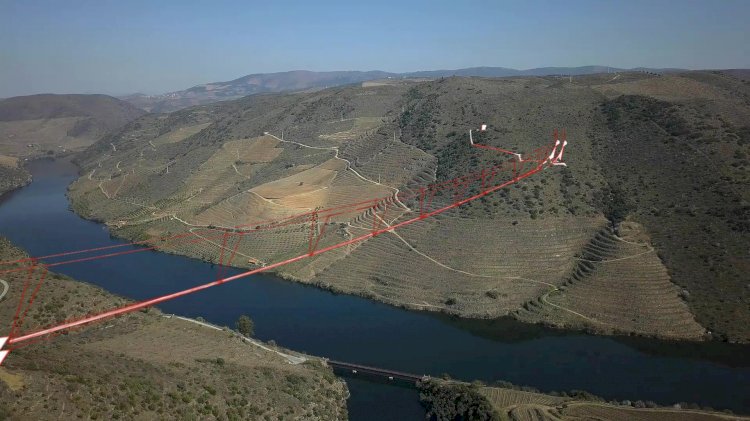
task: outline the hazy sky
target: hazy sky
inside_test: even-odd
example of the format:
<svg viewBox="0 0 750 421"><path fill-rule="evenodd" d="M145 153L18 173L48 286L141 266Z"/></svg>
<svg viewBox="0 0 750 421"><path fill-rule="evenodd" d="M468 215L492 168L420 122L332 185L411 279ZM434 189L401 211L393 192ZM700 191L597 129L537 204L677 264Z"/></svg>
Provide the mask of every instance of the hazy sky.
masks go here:
<svg viewBox="0 0 750 421"><path fill-rule="evenodd" d="M411 1L407 0L349 1L146 1L67 1L0 0L0 97L44 92L125 94L134 92L157 93L178 90L202 83L235 79L246 74L300 69L317 70L365 70L406 71L487 66L521 68L599 64L619 67L750 68L750 0L684 1L680 0L566 1Z"/></svg>

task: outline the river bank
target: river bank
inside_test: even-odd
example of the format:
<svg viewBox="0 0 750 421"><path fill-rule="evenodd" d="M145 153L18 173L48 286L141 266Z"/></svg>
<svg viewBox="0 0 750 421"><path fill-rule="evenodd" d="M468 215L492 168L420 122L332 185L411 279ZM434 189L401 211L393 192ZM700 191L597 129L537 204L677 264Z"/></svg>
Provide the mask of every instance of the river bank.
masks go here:
<svg viewBox="0 0 750 421"><path fill-rule="evenodd" d="M284 417L334 419L345 419L348 391L344 382L337 379L322 360L301 355L201 322L152 310L128 315L29 345L25 342L16 344L0 368L0 414L9 419L115 419L120 418L197 419L209 416L229 418ZM50 271L44 275L32 273L30 280L34 286L43 279L43 287L35 292L36 303L21 313L19 333L79 315L95 303L97 309L121 305L127 301L100 288ZM9 296L0 301L0 320L11 320L23 293L25 273L6 273L11 285ZM24 253L0 236L0 261L6 262L25 258Z"/></svg>
<svg viewBox="0 0 750 421"><path fill-rule="evenodd" d="M747 347L715 343L684 343L640 338L594 336L524 324L510 320L467 320L435 313L408 311L357 297L341 295L266 275L255 275L248 279L237 281L162 304L160 310L194 318L201 317L218 326L233 324L241 314L249 314L256 323L256 337L264 341L272 340L286 348L332 359L421 374L449 374L454 378L470 381L477 379L490 383L501 380L545 391L583 389L607 399L650 400L665 405L686 401L739 413L750 412L747 390L750 379L750 354ZM76 168L59 161L31 164L35 182L0 199L0 232L38 256L66 250L121 244L104 226L80 218L70 211L65 193L68 184L77 176ZM77 264L59 267L67 274L95 284L117 294L138 300L182 289L216 278L218 266L195 260L153 251L112 258L104 264ZM348 402L351 419L412 419L425 417L415 391L347 377L351 397ZM226 275L240 273L235 269L227 268ZM686 345L692 352L680 351Z"/></svg>

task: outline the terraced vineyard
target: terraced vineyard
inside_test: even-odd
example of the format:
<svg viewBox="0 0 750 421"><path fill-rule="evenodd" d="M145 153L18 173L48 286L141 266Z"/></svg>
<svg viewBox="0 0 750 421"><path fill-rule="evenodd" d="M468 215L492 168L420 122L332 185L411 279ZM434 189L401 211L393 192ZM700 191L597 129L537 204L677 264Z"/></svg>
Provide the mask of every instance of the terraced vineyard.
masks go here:
<svg viewBox="0 0 750 421"><path fill-rule="evenodd" d="M224 227L232 227L238 225L250 225L254 222L268 220L273 220L274 218L291 216L300 212L296 210L284 207L283 205L274 203L251 191L246 191L237 194L223 200L217 204L196 215L195 219L195 223L199 225L212 225Z"/></svg>
<svg viewBox="0 0 750 421"><path fill-rule="evenodd" d="M519 314L522 319L539 320L572 326L581 326L608 332L639 332L643 334L685 339L699 339L706 332L695 320L682 298L680 289L670 281L667 270L659 259L640 225L631 222L622 224L622 237L617 236L609 229L604 229L597 233L585 247L572 274L559 289L528 303Z"/></svg>
<svg viewBox="0 0 750 421"><path fill-rule="evenodd" d="M498 408L504 408L517 405L539 405L554 406L572 399L566 398L533 392L495 387L482 387L479 392L486 396L493 405Z"/></svg>
<svg viewBox="0 0 750 421"><path fill-rule="evenodd" d="M160 245L170 251L217 262L237 246L233 265L253 267L306 253L312 237L321 247L364 234L375 224L391 224L414 215L421 188L434 182L445 188L430 199L430 206L451 202L454 192L448 181L507 160L493 151L478 151L467 142L466 132L484 122L490 128L476 138L484 144L527 153L549 142L553 127L565 126L570 143L565 156L568 167L550 169L441 216L282 268L281 276L349 293L363 295L397 305L473 317L493 317L509 314L522 320L608 332L624 332L684 339L702 339L705 331L734 332L732 338L743 341L745 328L728 324L748 294L742 285L715 264L699 279L683 269L693 263L676 238L693 239L686 244L705 244L705 238L685 223L695 213L715 232L745 230L743 196L732 193L747 190L745 131L738 126L745 116L743 90L727 76L697 72L662 77L643 73L585 76L574 78L444 79L342 87L311 93L253 96L234 101L185 109L168 115L147 115L93 146L79 158L85 173L70 189L75 209L85 216L107 221L118 235L139 239L190 231L211 238L200 242ZM669 187L684 177L685 155L674 139L688 142L693 131L709 140L692 147L697 154L720 157L731 164L720 166L721 179L680 189L681 198L706 190L705 201L731 196L731 206L704 204L702 210L674 200ZM386 209L346 208L331 219L312 222L310 214L283 226L264 226L270 220L399 194ZM697 253L709 266L727 256L741 268L746 259L734 253L744 241L732 235L731 247L718 243ZM233 236L223 246L210 231L239 226L263 228L251 233ZM649 100L619 99L621 93L647 95L675 102L672 106ZM628 234L618 224L625 219L644 226ZM717 276L726 288L712 287L712 276ZM638 122L638 138L627 133ZM720 220L731 224L725 228L712 223ZM479 192L473 184L464 194ZM643 123L653 116L656 126ZM717 178L706 171L705 180Z"/></svg>
<svg viewBox="0 0 750 421"><path fill-rule="evenodd" d="M202 123L190 126L180 127L162 135L153 140L152 143L155 145L161 145L169 143L174 143L179 142L185 139L198 133L202 130L209 126L212 123Z"/></svg>
<svg viewBox="0 0 750 421"><path fill-rule="evenodd" d="M350 141L363 136L376 129L382 124L382 117L360 117L339 122L333 122L328 126L325 127L326 131L341 130L328 134L323 134L319 135L320 138L328 141L343 142Z"/></svg>
<svg viewBox="0 0 750 421"><path fill-rule="evenodd" d="M568 270L566 264L588 238L585 231L592 221L586 218L570 219L563 224L526 221L523 225L487 219L479 220L460 218L454 215L407 226L393 233L384 234L363 243L316 277L316 281L337 290L374 297L394 304L411 308L440 311L477 317L496 317L520 308L529 297L539 296L554 287ZM474 246L465 246L466 238L472 238ZM353 224L352 232L356 235L357 224ZM360 229L369 229L370 225L363 225Z"/></svg>
<svg viewBox="0 0 750 421"><path fill-rule="evenodd" d="M672 421L684 420L691 421L708 421L731 420L743 421L749 419L745 417L706 411L678 410L666 408L650 409L641 409L595 404L576 403L571 405L563 411L564 419L603 419L615 421Z"/></svg>
<svg viewBox="0 0 750 421"><path fill-rule="evenodd" d="M745 420L749 418L716 412L683 409L677 408L658 408L651 402L647 408L642 401L638 407L594 400L583 400L579 398L566 396L556 396L540 393L497 387L480 387L479 392L486 397L502 418L514 421L564 421L583 420L645 421L679 420L698 421Z"/></svg>
<svg viewBox="0 0 750 421"><path fill-rule="evenodd" d="M384 136L373 138L363 139L358 142L351 142L342 152L345 157L350 157L357 171L365 177L393 186L402 186L411 184L426 185L433 181L436 168L436 163L434 157L416 148L408 146L400 141L393 141Z"/></svg>

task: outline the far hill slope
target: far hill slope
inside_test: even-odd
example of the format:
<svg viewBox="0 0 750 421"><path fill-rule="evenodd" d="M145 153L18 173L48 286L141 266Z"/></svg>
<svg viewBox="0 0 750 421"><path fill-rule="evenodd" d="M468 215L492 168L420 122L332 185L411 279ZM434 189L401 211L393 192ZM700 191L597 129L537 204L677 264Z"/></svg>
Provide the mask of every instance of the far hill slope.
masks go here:
<svg viewBox="0 0 750 421"><path fill-rule="evenodd" d="M105 95L65 95L41 94L10 98L0 101L0 154L24 157L60 152L62 149L73 150L81 149L89 145L106 133L120 128L128 122L146 113L127 102Z"/></svg>
<svg viewBox="0 0 750 421"><path fill-rule="evenodd" d="M19 163L18 158L2 155L0 155L0 196L7 191L12 190L26 184L30 179L30 175Z"/></svg>
<svg viewBox="0 0 750 421"><path fill-rule="evenodd" d="M419 382L420 400L427 410L429 419L465 419L495 421L505 420L518 421L567 421L590 420L629 421L659 421L674 420L697 421L748 421L750 418L717 411L709 408L701 410L694 404L680 403L670 407L659 407L653 402L634 401L609 402L583 391L542 393L531 388L515 386L502 382L500 386L485 386L479 382L469 384L451 380L432 379L428 381Z"/></svg>
<svg viewBox="0 0 750 421"><path fill-rule="evenodd" d="M749 104L746 84L722 73L691 72L661 76L637 72L572 77L443 78L430 81L338 87L310 93L254 95L238 100L185 109L168 115L147 115L106 137L78 157L86 174L70 187L74 208L86 217L106 221L117 235L141 239L191 230L199 242L187 244L157 243L161 249L218 262L225 251L216 227L259 226L262 221L389 196L397 191L412 192L434 181L445 181L511 158L469 147L467 132L485 122L490 127L477 141L526 153L550 142L553 127L566 127L570 143L566 152L567 168L555 167L447 214L280 268L288 278L409 308L488 318L509 315L523 320L611 333L620 332L698 340L711 331L716 338L750 342L749 289L741 273L748 266L747 173ZM230 238L236 266L251 267L280 261L308 252L310 220ZM322 247L369 232L374 216L367 211L338 214L318 240ZM389 206L387 224L415 216L413 207Z"/></svg>

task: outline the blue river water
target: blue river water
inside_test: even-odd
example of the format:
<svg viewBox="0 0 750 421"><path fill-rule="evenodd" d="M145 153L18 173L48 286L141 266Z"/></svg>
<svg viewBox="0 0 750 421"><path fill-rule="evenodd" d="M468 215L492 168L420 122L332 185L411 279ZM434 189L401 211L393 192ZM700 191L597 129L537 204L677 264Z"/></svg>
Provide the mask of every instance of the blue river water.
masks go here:
<svg viewBox="0 0 750 421"><path fill-rule="evenodd" d="M247 314L256 322L256 337L299 351L338 360L420 374L448 374L457 379L490 381L503 380L545 391L582 389L608 399L652 400L661 404L688 402L750 414L750 347L718 343L681 343L629 337L603 337L527 325L507 319L487 320L467 320L441 315L408 311L360 298L330 292L265 275L255 275L164 303L159 306L163 311L191 317L202 317L216 324L231 326L240 315ZM37 256L64 251L118 244L124 242L111 236L104 225L83 219L70 211L65 189L77 176L77 169L64 159L35 161L27 165L35 179L30 185L0 197L0 234ZM189 258L149 251L130 255L57 267L53 270L102 287L111 292L137 300L149 298L216 279L217 266ZM351 420L425 419L416 390L346 375L351 394L348 404ZM235 269L227 269L226 274L240 273Z"/></svg>

